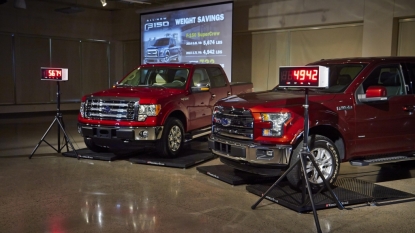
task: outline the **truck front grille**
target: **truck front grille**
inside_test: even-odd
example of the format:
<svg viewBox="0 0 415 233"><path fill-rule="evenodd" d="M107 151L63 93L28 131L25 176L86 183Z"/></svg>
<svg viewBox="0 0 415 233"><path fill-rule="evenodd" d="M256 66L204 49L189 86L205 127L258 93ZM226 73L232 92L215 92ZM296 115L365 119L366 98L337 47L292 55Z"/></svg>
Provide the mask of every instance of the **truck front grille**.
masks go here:
<svg viewBox="0 0 415 233"><path fill-rule="evenodd" d="M96 119L129 120L135 120L137 115L138 107L138 100L129 100L109 99L91 98L86 100L85 105L85 115L87 118Z"/></svg>
<svg viewBox="0 0 415 233"><path fill-rule="evenodd" d="M253 140L253 124L254 120L250 111L243 109L227 108L219 106L216 106L212 117L212 133L216 135L220 135L224 137L246 140Z"/></svg>
<svg viewBox="0 0 415 233"><path fill-rule="evenodd" d="M148 49L147 52L147 57L158 57L158 50L156 49Z"/></svg>

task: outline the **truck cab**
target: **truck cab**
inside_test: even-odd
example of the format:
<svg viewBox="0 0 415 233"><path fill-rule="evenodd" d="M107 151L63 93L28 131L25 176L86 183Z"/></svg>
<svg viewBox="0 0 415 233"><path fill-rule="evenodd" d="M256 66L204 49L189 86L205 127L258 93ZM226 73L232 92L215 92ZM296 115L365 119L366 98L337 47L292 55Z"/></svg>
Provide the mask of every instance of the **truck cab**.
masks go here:
<svg viewBox="0 0 415 233"><path fill-rule="evenodd" d="M182 52L180 44L178 44L177 39L173 37L166 36L166 37L159 38L155 40L153 44L146 49L145 54L145 58L144 62L147 63L166 63L174 61L177 62L181 62Z"/></svg>

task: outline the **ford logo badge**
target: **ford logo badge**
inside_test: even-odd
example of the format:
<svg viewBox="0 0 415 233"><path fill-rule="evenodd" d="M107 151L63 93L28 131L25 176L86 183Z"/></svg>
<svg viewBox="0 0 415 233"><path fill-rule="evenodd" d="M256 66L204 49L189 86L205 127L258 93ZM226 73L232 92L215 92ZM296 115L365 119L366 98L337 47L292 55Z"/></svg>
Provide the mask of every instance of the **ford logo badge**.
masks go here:
<svg viewBox="0 0 415 233"><path fill-rule="evenodd" d="M223 121L221 122L223 126L230 126L231 124L231 119L225 118L221 120Z"/></svg>
<svg viewBox="0 0 415 233"><path fill-rule="evenodd" d="M106 113L110 113L111 111L111 110L110 106L104 106L103 108L103 112Z"/></svg>

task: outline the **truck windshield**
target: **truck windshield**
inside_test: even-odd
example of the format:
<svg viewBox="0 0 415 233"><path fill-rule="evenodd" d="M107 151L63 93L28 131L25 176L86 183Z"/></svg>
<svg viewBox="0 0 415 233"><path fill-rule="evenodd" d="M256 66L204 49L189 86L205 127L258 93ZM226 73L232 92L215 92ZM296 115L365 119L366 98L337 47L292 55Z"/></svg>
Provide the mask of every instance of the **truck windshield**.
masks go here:
<svg viewBox="0 0 415 233"><path fill-rule="evenodd" d="M169 45L170 39L171 38L159 38L161 39L157 39L153 45L154 46L165 46Z"/></svg>
<svg viewBox="0 0 415 233"><path fill-rule="evenodd" d="M327 65L323 65L329 68L329 88L325 89L310 88L310 90L333 93L340 93L345 91L346 89L363 69L367 64L329 64ZM283 88L276 86L272 91L291 90L295 91L298 90L303 90L303 88Z"/></svg>
<svg viewBox="0 0 415 233"><path fill-rule="evenodd" d="M164 87L173 88L184 89L188 78L189 70L182 68L158 67L153 67L149 68L139 68L134 70L129 74L122 80L117 84L118 87L127 86L129 87L134 86L145 86Z"/></svg>

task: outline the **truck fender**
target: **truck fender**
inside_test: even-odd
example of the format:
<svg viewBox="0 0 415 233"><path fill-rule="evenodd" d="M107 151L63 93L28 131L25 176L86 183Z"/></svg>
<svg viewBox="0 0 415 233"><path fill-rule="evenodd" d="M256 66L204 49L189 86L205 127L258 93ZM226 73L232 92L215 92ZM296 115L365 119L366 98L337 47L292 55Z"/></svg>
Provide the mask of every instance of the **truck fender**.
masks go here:
<svg viewBox="0 0 415 233"><path fill-rule="evenodd" d="M188 122L187 121L188 117L189 118L187 109L186 108L181 102L177 104L175 101L172 101L163 106L160 113L160 117L157 123L160 125L165 125L166 122L169 117L173 116L177 118L182 121L183 126L186 132Z"/></svg>

